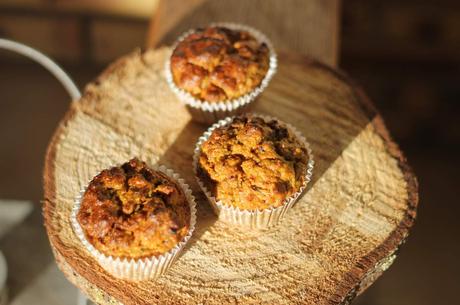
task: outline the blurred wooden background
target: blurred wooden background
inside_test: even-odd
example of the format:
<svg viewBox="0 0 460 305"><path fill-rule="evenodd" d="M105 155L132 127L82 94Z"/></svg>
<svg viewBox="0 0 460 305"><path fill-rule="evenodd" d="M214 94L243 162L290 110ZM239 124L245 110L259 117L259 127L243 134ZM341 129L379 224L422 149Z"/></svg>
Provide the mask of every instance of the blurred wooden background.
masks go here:
<svg viewBox="0 0 460 305"><path fill-rule="evenodd" d="M255 27L267 35L278 50L308 54L322 61L334 66L338 63L338 49L340 13L340 0L312 0L308 1L300 0L195 0L191 1L173 0L159 0L158 7L152 16L150 28L147 37L147 46L152 47L163 45L171 45L180 34L191 28L202 26L212 22L236 22Z"/></svg>
<svg viewBox="0 0 460 305"><path fill-rule="evenodd" d="M175 32L167 34L173 20L167 20L171 12L163 12L158 0L139 0L135 1L115 0L111 1L95 0L1 0L0 5L0 36L15 39L31 45L61 60L72 63L87 61L105 64L136 46L144 46L150 17L158 13L158 20L165 23L159 33L155 34L151 44L170 42L175 34L186 28L181 24ZM347 0L342 4L342 30L338 33L341 41L339 48L341 56L359 57L361 61L391 58L403 61L427 61L437 63L458 62L460 50L460 3L453 0L402 1L390 0L383 3L376 0L363 1ZM334 24L334 12L338 9L337 0L315 1L287 0L293 7L286 9L295 21L303 14L305 22L298 26L299 30L294 29L290 21L271 20L270 17L279 18L269 5L260 5L261 19L254 22L247 14L237 17L242 21L252 22L272 32L276 41L289 30L299 33L300 29L308 35L319 35L315 32L327 31L333 34ZM198 17L209 21L209 14L216 11L216 4L206 4L204 12L197 12L192 16L186 16L191 23L198 24ZM306 44L308 40L299 38L287 47L302 49L299 43ZM269 30L269 22L287 25L281 30ZM184 2L203 7L203 0L192 0ZM321 28L307 28L312 24L319 24ZM258 0L251 0L256 4L269 2ZM239 14L247 5L235 10ZM171 0L166 2L174 3L179 0ZM180 12L171 16L182 16ZM228 16L223 18L230 20L234 18Z"/></svg>

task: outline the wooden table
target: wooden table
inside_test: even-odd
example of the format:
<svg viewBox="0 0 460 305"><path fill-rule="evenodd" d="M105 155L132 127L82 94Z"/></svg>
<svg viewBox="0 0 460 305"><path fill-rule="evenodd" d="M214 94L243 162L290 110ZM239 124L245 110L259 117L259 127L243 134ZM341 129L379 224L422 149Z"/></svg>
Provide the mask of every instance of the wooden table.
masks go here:
<svg viewBox="0 0 460 305"><path fill-rule="evenodd" d="M164 78L163 67L170 50L164 48L143 53L134 52L112 65L94 82L88 85L81 100L73 103L57 129L48 148L44 173L45 202L43 211L49 239L59 266L66 276L95 302L102 304L225 304L230 303L305 304L346 304L371 284L394 260L397 250L407 236L414 221L418 199L416 180L397 145L392 141L380 117L362 90L345 75L306 57L282 53L279 58L279 71L252 109L258 112L273 115L296 126L308 139L314 152L316 164L312 182L304 196L286 216L282 224L267 232L246 232L231 228L217 221L194 179L191 163L195 141L207 127L190 121L189 114L169 89ZM165 164L181 174L191 186L198 199L198 222L196 232L185 252L165 275L156 281L130 282L116 279L104 271L81 245L70 227L69 217L73 201L79 190L100 170L129 159L135 155L149 162Z"/></svg>

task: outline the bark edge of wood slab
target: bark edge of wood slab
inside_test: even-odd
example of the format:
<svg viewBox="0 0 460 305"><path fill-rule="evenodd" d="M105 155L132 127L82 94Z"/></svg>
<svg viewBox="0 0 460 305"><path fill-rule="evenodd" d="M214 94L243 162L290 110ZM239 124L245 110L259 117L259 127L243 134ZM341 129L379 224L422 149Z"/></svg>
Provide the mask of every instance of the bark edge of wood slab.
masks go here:
<svg viewBox="0 0 460 305"><path fill-rule="evenodd" d="M346 304L371 284L390 265L414 222L418 200L417 181L399 148L391 139L382 119L360 87L343 74L307 57L286 53L280 55L278 73L253 107L253 111L275 116L294 125L306 136L312 147L316 164L312 182L303 196L280 225L266 232L245 232L231 228L217 221L195 182L191 165L191 158L195 142L207 126L191 122L189 114L170 91L163 76L164 62L171 49L164 48L143 52L137 51L122 58L107 68L97 80L87 86L81 99L72 103L49 144L44 167L44 221L56 261L68 279L98 304L210 304L237 303ZM135 283L116 279L102 269L81 245L71 229L68 216L76 193L100 170L127 160L135 155L151 163L161 163L177 171L193 189L198 204L197 227L188 247L166 274L156 281Z"/></svg>

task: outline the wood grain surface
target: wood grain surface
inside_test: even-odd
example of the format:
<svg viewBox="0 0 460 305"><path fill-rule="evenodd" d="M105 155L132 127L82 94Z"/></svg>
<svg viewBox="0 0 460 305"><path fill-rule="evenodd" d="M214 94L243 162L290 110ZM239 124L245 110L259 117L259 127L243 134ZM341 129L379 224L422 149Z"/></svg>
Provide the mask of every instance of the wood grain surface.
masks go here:
<svg viewBox="0 0 460 305"><path fill-rule="evenodd" d="M279 70L267 89L253 106L254 111L275 116L294 125L303 133L312 146L316 163L313 179L305 194L287 214L281 225L264 232L246 232L218 222L195 182L192 169L192 154L195 142L207 126L191 122L189 114L169 89L164 79L163 68L171 49L163 48L156 51L134 52L110 66L96 81L88 85L81 100L73 103L57 129L48 148L44 173L45 202L43 211L49 239L59 266L66 276L93 300L100 304L346 304L375 280L394 261L395 252L406 237L414 221L418 200L416 180L397 146L390 138L380 117L361 89L344 75L306 57L281 53L279 60ZM134 155L152 163L161 163L177 171L191 186L197 198L198 208L197 229L188 247L166 274L156 281L130 282L116 279L104 271L81 245L71 229L69 217L73 201L79 190L100 170L130 159Z"/></svg>

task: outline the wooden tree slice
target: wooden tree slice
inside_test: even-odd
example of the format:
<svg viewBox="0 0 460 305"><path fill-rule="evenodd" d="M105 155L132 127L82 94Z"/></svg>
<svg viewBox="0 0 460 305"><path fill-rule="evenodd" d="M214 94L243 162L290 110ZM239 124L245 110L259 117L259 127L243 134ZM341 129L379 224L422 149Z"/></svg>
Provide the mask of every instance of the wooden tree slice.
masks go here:
<svg viewBox="0 0 460 305"><path fill-rule="evenodd" d="M165 48L144 53L136 52L123 58L111 66L93 83L88 85L81 100L73 103L58 128L48 148L44 174L45 201L44 216L48 235L59 266L68 278L96 302L102 304L217 304L240 303L295 304L345 304L369 285L390 265L400 244L404 241L414 221L418 199L416 180L395 143L391 141L382 121L362 91L342 74L306 57L284 54L280 56L279 71L253 108L257 112L275 116L296 126L311 143L316 163L313 179L306 193L292 210L288 212L282 224L267 232L246 232L218 222L195 182L192 169L192 154L196 140L207 127L191 122L189 114L169 89L163 76L163 67L170 50ZM74 198L90 179L101 170L129 159L137 156L151 163L162 163L180 173L191 186L198 198L198 221L196 231L188 247L166 274L156 281L132 282L116 279L103 270L82 246L71 229L69 218Z"/></svg>

